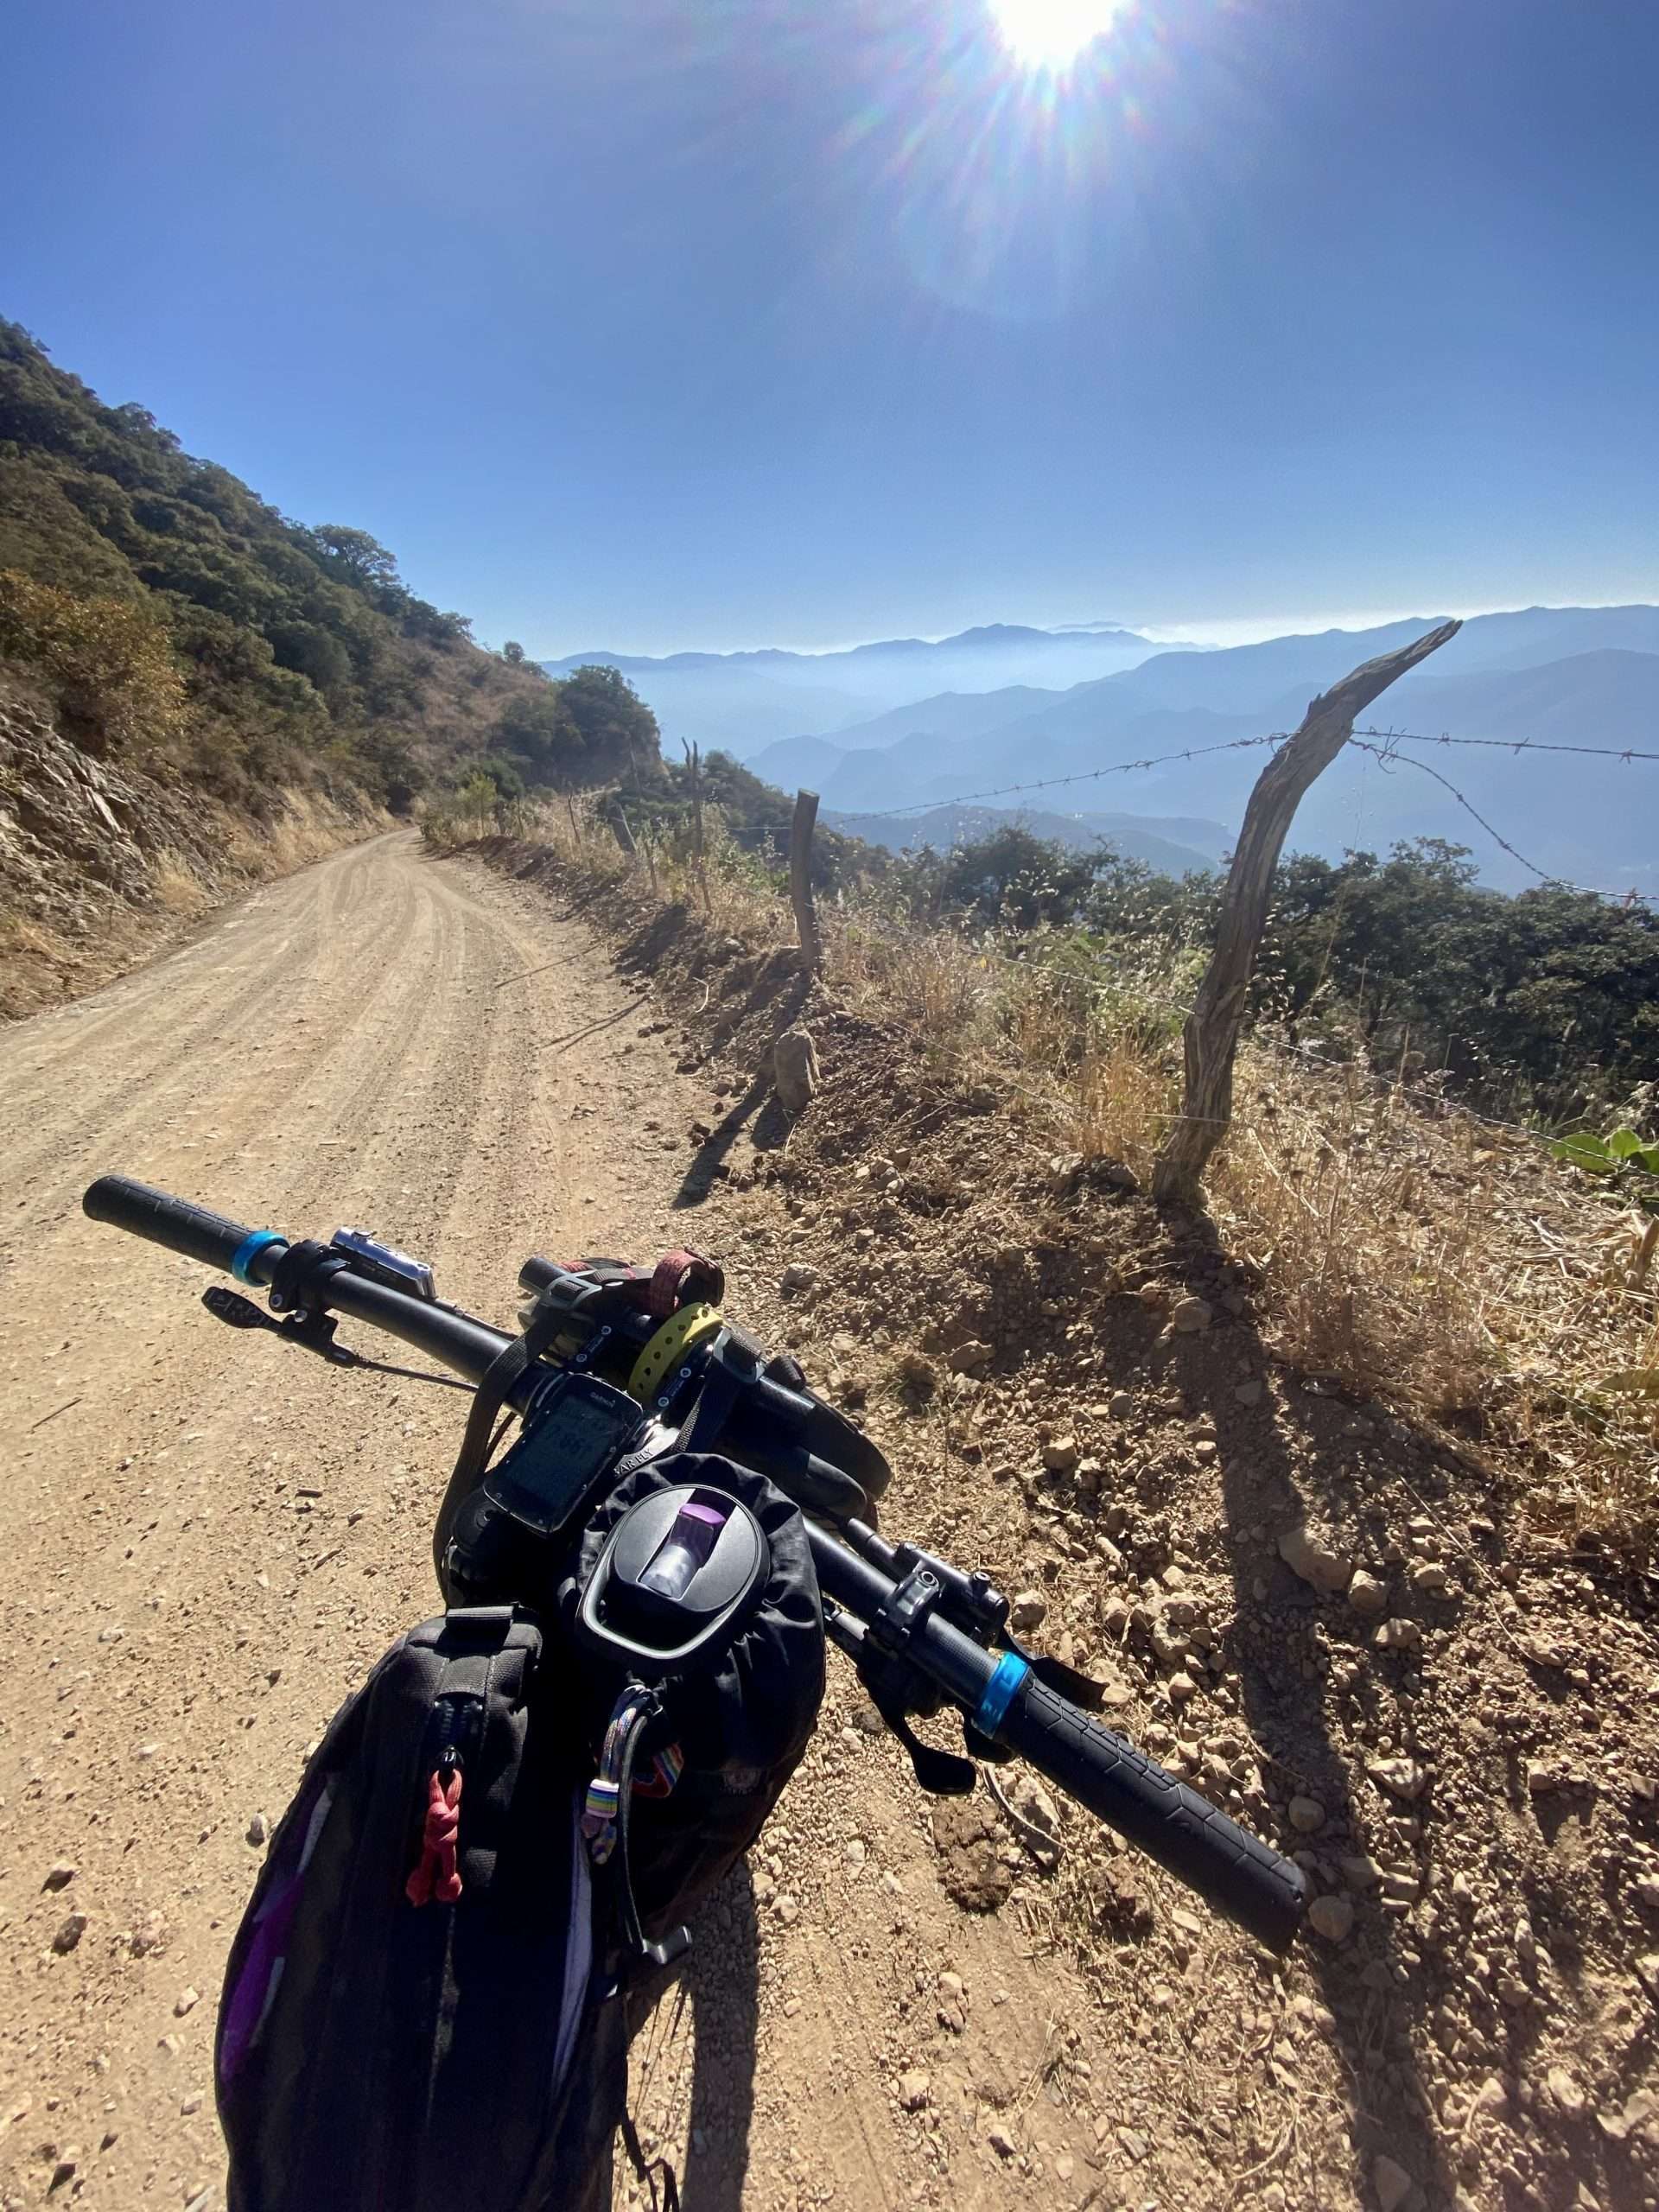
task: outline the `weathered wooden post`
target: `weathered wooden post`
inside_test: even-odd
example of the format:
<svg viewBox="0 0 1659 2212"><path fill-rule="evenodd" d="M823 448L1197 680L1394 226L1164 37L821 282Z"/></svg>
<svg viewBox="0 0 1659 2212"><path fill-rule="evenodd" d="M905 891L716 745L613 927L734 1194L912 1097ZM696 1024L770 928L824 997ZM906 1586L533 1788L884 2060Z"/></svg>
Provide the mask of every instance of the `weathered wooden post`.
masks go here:
<svg viewBox="0 0 1659 2212"><path fill-rule="evenodd" d="M811 877L812 846L820 795L803 789L798 791L791 824L790 852L791 894L804 974L816 974L820 962L820 946Z"/></svg>
<svg viewBox="0 0 1659 2212"><path fill-rule="evenodd" d="M1202 1173L1230 1122L1234 1065L1251 975L1266 919L1276 863L1300 798L1348 741L1355 720L1383 690L1449 640L1462 626L1456 620L1440 626L1413 643L1363 664L1311 702L1302 725L1268 764L1251 794L1223 895L1215 950L1183 1030L1185 1076L1181 1112L1154 1166L1154 1193L1159 1200L1198 1205Z"/></svg>
<svg viewBox="0 0 1659 2212"><path fill-rule="evenodd" d="M691 788L694 866L706 915L712 915L712 904L707 883L700 755L698 746L683 741L689 767Z"/></svg>

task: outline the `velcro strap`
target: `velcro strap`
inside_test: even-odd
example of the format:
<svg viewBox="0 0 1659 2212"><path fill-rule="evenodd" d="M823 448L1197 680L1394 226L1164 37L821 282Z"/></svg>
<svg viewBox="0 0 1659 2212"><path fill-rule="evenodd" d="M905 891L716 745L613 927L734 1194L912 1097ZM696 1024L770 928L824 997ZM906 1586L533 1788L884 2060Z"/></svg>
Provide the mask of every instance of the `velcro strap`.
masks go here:
<svg viewBox="0 0 1659 2212"><path fill-rule="evenodd" d="M669 1252L659 1259L652 1275L646 1310L652 1318L662 1321L673 1314L682 1304L694 1300L718 1306L723 1297L725 1285L723 1271L716 1263L688 1249L681 1249Z"/></svg>

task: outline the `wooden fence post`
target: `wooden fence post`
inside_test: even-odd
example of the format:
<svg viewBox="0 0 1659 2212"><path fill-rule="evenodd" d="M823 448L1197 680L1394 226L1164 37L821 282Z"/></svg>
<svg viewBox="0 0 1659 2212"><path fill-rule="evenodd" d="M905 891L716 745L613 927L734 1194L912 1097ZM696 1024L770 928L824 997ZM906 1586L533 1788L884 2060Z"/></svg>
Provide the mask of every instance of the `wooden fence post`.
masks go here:
<svg viewBox="0 0 1659 2212"><path fill-rule="evenodd" d="M694 744L686 744L683 741L690 772L692 804L694 864L706 916L712 914L712 905L707 882L699 747Z"/></svg>
<svg viewBox="0 0 1659 2212"><path fill-rule="evenodd" d="M611 817L612 824L617 844L623 854L637 864L639 858L638 848L620 804Z"/></svg>
<svg viewBox="0 0 1659 2212"><path fill-rule="evenodd" d="M1462 626L1456 620L1442 625L1409 645L1362 665L1327 692L1312 700L1302 725L1268 764L1251 794L1222 899L1215 949L1183 1029L1185 1077L1181 1112L1155 1165L1153 1188L1157 1199L1192 1205L1201 1203L1200 1177L1230 1122L1234 1062L1254 963L1264 926L1276 863L1300 800L1349 739L1355 718L1395 681L1448 641Z"/></svg>
<svg viewBox="0 0 1659 2212"><path fill-rule="evenodd" d="M803 789L797 791L791 825L790 851L790 887L804 973L816 974L820 962L820 946L811 877L812 846L820 795Z"/></svg>

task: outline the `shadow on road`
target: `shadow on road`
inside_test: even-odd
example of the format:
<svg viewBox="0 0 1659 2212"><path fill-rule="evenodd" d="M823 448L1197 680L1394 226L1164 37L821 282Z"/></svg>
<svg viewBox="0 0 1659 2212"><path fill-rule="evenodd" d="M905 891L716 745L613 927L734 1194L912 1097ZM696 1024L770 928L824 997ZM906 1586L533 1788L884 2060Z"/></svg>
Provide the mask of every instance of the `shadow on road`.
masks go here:
<svg viewBox="0 0 1659 2212"><path fill-rule="evenodd" d="M692 1948L680 1974L654 1999L645 1992L633 2027L631 2055L632 2107L650 2155L664 2147L677 2170L683 2212L741 2212L748 2161L757 2043L759 1954L756 1909L748 1864L741 1860L691 1921ZM626 2179L629 2169L619 2160L618 2175Z"/></svg>

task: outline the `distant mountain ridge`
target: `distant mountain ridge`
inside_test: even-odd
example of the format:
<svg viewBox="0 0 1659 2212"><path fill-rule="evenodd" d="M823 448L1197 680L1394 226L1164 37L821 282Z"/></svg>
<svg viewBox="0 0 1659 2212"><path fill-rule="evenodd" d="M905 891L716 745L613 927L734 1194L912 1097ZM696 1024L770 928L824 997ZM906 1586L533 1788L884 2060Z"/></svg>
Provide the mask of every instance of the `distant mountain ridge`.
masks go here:
<svg viewBox="0 0 1659 2212"><path fill-rule="evenodd" d="M835 733L786 739L751 757L753 772L777 784L809 783L836 814L853 816L898 806L930 809L1017 786L1122 768L1098 789L1134 792L1159 811L1188 810L1236 826L1263 756L1254 748L1131 772L1126 764L1294 728L1311 696L1357 664L1421 633L1434 617L1353 632L1336 631L1212 652L1156 653L1133 669L1034 696L1030 687L932 696ZM1435 769L1544 872L1601 889L1659 891L1659 768L1539 753L1520 766L1507 754L1403 745L1395 767L1351 752L1313 789L1299 816L1293 842L1326 854L1427 834L1471 846L1487 880L1516 889L1535 878L1485 834L1459 801L1408 760ZM1471 619L1447 648L1389 690L1376 709L1376 725L1427 735L1659 749L1659 607L1539 609ZM1041 792L1014 790L1003 804L1044 806Z"/></svg>
<svg viewBox="0 0 1659 2212"><path fill-rule="evenodd" d="M607 650L583 652L540 664L550 673L565 673L582 664L609 664L630 674L646 670L802 662L825 663L885 656L943 656L959 652L997 651L1082 639L1121 643L1139 652L1156 650L1141 633L1112 624L1072 625L1052 631L1029 626L996 624L975 626L938 640L908 638L872 641L849 647L811 652L772 647L733 650L726 652L684 652L665 656L620 654Z"/></svg>
<svg viewBox="0 0 1659 2212"><path fill-rule="evenodd" d="M971 695L1020 684L1046 690L1131 669L1158 649L1139 633L1111 625L1062 632L993 623L941 639L889 639L832 652L808 653L766 647L729 653L687 652L659 657L594 650L542 664L550 674L561 675L581 664L600 661L620 668L656 713L671 747L681 738L745 757L773 741L801 734L824 734L863 722L924 694L951 690Z"/></svg>

